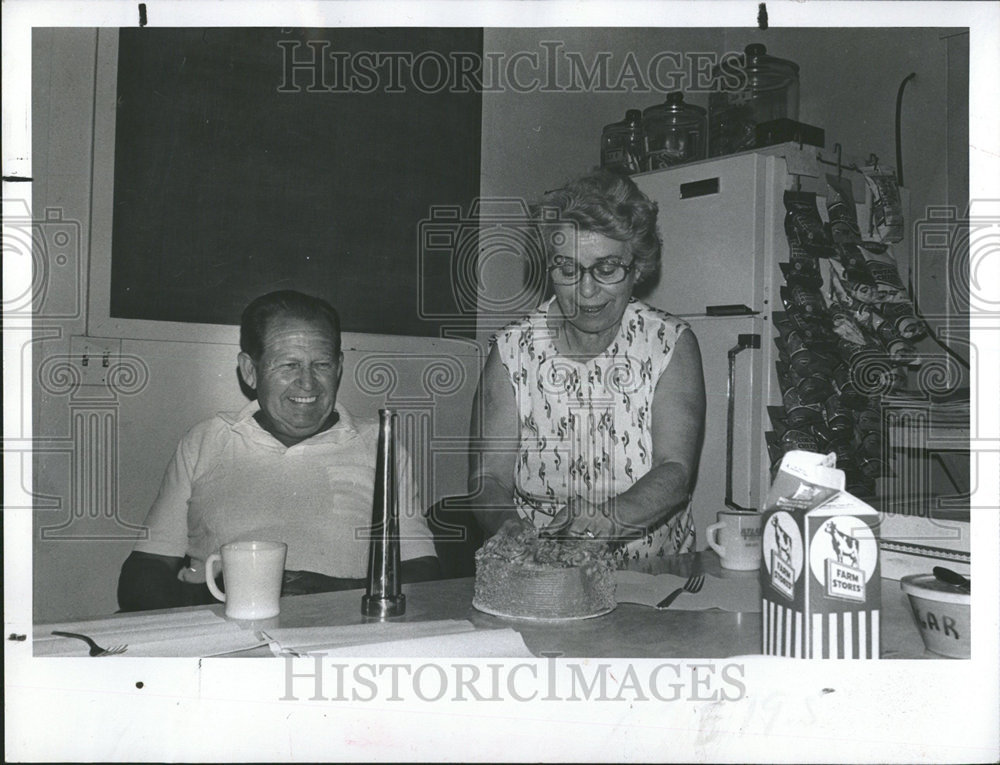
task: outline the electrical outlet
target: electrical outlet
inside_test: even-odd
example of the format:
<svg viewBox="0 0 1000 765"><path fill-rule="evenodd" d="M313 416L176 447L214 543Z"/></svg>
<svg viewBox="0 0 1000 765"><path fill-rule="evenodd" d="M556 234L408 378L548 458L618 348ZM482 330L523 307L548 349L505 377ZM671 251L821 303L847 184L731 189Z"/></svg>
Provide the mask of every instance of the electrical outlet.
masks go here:
<svg viewBox="0 0 1000 765"><path fill-rule="evenodd" d="M71 336L70 341L70 351L73 363L81 373L81 385L106 385L109 368L121 360L122 344L121 339L111 338L99 338L80 336Z"/></svg>

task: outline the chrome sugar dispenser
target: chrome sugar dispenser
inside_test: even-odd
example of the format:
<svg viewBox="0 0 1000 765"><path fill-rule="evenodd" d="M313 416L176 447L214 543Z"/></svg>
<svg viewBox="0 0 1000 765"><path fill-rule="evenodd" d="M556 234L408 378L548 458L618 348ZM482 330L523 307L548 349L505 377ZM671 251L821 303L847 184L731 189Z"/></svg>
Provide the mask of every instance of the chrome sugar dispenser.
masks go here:
<svg viewBox="0 0 1000 765"><path fill-rule="evenodd" d="M405 596L401 591L401 561L395 450L395 411L381 408L378 440L366 593L362 599L361 611L364 616L381 619L403 615L405 611Z"/></svg>

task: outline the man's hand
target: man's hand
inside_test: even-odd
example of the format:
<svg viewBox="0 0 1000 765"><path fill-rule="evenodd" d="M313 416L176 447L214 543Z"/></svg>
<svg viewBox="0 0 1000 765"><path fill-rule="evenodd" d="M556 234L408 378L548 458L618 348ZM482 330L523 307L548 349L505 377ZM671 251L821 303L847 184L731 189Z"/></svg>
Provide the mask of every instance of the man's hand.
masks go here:
<svg viewBox="0 0 1000 765"><path fill-rule="evenodd" d="M119 606L122 611L133 611L168 608L184 605L182 584L176 577L183 564L183 558L133 551L122 565L117 592Z"/></svg>

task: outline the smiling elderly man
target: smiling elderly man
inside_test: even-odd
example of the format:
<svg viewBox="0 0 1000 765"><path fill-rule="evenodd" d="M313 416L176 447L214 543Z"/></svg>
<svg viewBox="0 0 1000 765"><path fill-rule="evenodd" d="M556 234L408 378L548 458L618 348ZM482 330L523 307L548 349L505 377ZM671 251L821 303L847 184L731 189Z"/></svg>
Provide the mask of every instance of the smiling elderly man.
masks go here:
<svg viewBox="0 0 1000 765"><path fill-rule="evenodd" d="M378 422L355 417L335 401L343 370L339 318L328 302L294 291L278 291L256 298L242 313L238 365L243 382L257 397L239 413L222 413L193 427L181 440L146 519L148 539L138 542L122 568L118 589L119 606L126 611L215 602L204 584L203 561L223 544L236 540L271 539L288 543L283 595L363 587L369 547L365 536L371 520ZM400 450L399 488L402 571L403 582L434 578L439 570L432 537L420 509L408 454Z"/></svg>

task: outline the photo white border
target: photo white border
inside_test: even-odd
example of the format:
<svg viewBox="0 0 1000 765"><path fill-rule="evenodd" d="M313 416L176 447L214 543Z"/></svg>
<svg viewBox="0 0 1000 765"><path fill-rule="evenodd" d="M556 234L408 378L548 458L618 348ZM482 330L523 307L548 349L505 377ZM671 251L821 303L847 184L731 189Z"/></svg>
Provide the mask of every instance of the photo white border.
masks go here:
<svg viewBox="0 0 1000 765"><path fill-rule="evenodd" d="M497 703L404 701L347 705L338 702L278 701L285 685L282 661L119 659L113 662L30 659L12 642L5 642L7 760L420 760L425 759L516 760L943 761L996 760L998 741L998 607L996 594L1000 541L996 513L979 512L972 541L973 576L977 581L977 606L973 613L974 657L971 661L808 662L745 656L747 696L739 702L679 702L671 704L604 702L561 704L507 700ZM756 26L757 3L578 2L328 2L190 2L146 2L150 26L376 26L380 25L507 26ZM996 3L893 2L767 2L770 26L970 26L970 200L1000 200L1000 150L997 127L1000 15ZM3 5L3 175L30 176L30 31L32 26L135 26L139 3L8 0ZM981 362L974 392L978 422L976 507L997 507L1000 441L996 400L983 392L1000 390L998 320L972 318L972 338ZM31 517L26 513L4 513L5 634L31 631ZM31 406L29 336L14 324L4 328L4 431ZM5 505L30 506L22 488L32 477L15 474L16 460L5 460ZM31 275L4 261L4 297L21 294ZM3 199L31 201L31 183L4 182Z"/></svg>

